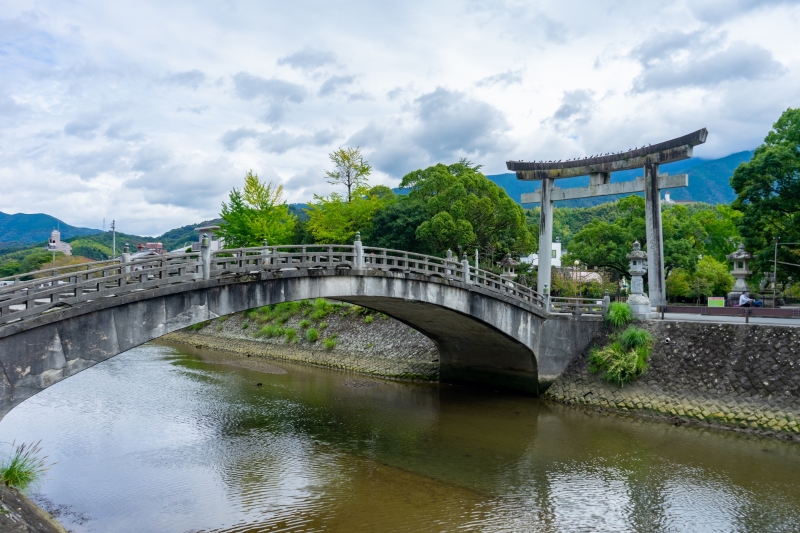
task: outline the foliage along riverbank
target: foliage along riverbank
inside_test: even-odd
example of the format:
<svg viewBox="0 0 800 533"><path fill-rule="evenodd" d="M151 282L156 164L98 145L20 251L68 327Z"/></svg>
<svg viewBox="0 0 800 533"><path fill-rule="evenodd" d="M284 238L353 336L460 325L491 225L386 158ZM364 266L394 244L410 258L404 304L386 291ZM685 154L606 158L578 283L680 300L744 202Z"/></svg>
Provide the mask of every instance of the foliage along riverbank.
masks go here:
<svg viewBox="0 0 800 533"><path fill-rule="evenodd" d="M266 357L316 365L391 378L436 381L439 377L439 361L438 350L431 340L402 323L387 316L362 307L319 299L314 301L292 302L264 307L219 318L166 335L163 339L208 348L230 351L249 356Z"/></svg>

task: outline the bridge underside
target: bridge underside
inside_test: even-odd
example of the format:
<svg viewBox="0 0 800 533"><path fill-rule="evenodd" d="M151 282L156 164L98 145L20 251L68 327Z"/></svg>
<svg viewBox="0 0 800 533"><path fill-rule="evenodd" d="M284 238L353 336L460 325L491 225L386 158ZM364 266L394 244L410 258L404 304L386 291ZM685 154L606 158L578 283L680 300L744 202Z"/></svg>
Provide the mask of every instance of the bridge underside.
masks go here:
<svg viewBox="0 0 800 533"><path fill-rule="evenodd" d="M453 310L423 302L379 297L348 297L341 300L380 311L413 327L433 340L439 350L440 360L440 380L446 382L465 382L492 385L538 394L539 389L536 357L532 349L488 325Z"/></svg>
<svg viewBox="0 0 800 533"><path fill-rule="evenodd" d="M430 337L439 348L441 380L479 383L510 388L536 394L555 379L575 355L586 347L601 323L564 317L546 320L541 311L488 292L480 287L438 277L396 272L322 269L316 271L279 271L179 284L92 301L0 327L0 362L4 371L0 379L0 417L25 399L57 382L118 354L170 332L217 317L265 305L322 297L353 303L374 309L400 320Z"/></svg>

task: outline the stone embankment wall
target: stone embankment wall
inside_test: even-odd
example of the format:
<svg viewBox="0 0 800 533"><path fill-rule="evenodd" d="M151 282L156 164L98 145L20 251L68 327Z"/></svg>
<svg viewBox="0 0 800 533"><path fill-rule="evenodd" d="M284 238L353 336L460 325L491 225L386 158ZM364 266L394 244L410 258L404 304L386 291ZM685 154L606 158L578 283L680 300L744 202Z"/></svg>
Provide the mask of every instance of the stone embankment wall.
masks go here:
<svg viewBox="0 0 800 533"><path fill-rule="evenodd" d="M651 321L642 325L653 333L656 340L650 358L650 367L638 381L620 388L589 372L587 366L587 352L573 361L564 373L546 392L546 397L564 403L589 405L671 417L676 421L691 421L751 430L800 440L800 328L776 326Z"/></svg>
<svg viewBox="0 0 800 533"><path fill-rule="evenodd" d="M257 334L266 325L247 313L239 313L207 322L201 329L189 328L166 335L162 339L208 348L230 351L247 355L272 358L317 365L392 378L437 381L439 377L439 355L435 344L426 336L398 321L378 313L365 316L356 312L357 306L342 305L335 311L321 319L314 319L297 313L280 326L287 330L295 330L297 337L289 342L285 336L267 338ZM319 331L319 339L312 343L304 335L311 327ZM336 345L328 349L323 342L331 338ZM306 327L300 326L303 319L311 323Z"/></svg>

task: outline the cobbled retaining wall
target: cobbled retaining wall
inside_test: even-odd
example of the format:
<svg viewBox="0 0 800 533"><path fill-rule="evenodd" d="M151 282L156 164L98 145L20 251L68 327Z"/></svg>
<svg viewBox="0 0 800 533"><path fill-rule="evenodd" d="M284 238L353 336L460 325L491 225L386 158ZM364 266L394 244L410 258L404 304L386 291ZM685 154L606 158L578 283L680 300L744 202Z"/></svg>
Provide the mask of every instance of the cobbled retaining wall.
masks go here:
<svg viewBox="0 0 800 533"><path fill-rule="evenodd" d="M439 356L437 348L431 340L417 331L394 319L378 314L372 315L371 322L367 324L365 316L341 312L324 317L325 328L320 330L320 338L315 342L309 342L304 337L305 329L300 327L300 323L305 317L298 315L288 320L282 327L295 329L298 336L296 341L287 343L284 337L270 338L257 338L253 336L262 326L242 313L210 321L200 330L185 329L163 336L164 340L184 343L207 348L230 351L250 356L265 357L312 364L392 378L437 381L439 377ZM323 339L336 338L336 346L331 349L324 348ZM320 323L313 323L310 327L320 328Z"/></svg>
<svg viewBox="0 0 800 533"><path fill-rule="evenodd" d="M643 325L653 333L656 340L650 358L650 367L638 381L620 388L589 372L587 366L587 352L573 361L562 376L546 392L546 398L566 403L590 405L667 416L679 421L693 421L800 439L800 327L652 321Z"/></svg>

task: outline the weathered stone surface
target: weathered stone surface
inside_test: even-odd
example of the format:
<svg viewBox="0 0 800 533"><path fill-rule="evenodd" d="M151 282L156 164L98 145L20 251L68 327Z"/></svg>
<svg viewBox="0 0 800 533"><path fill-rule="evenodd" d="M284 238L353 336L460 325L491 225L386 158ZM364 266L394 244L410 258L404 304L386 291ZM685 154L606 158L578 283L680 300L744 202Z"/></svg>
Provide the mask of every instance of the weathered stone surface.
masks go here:
<svg viewBox="0 0 800 533"><path fill-rule="evenodd" d="M563 402L641 410L732 427L761 429L800 437L800 328L741 324L718 324L652 321L646 324L656 337L648 371L636 382L619 388L588 372L585 354L575 359L563 374L546 392L546 397Z"/></svg>
<svg viewBox="0 0 800 533"><path fill-rule="evenodd" d="M2 382L1 415L28 397L54 383L107 358L186 326L239 311L276 303L323 297L353 303L385 313L421 332L433 341L439 351L440 379L447 381L466 381L513 388L536 394L555 379L574 355L582 350L602 324L601 317L555 317L545 320L547 315L539 308L476 285L434 276L377 270L308 269L302 270L271 271L174 285L97 300L0 327L0 360L7 382Z"/></svg>

